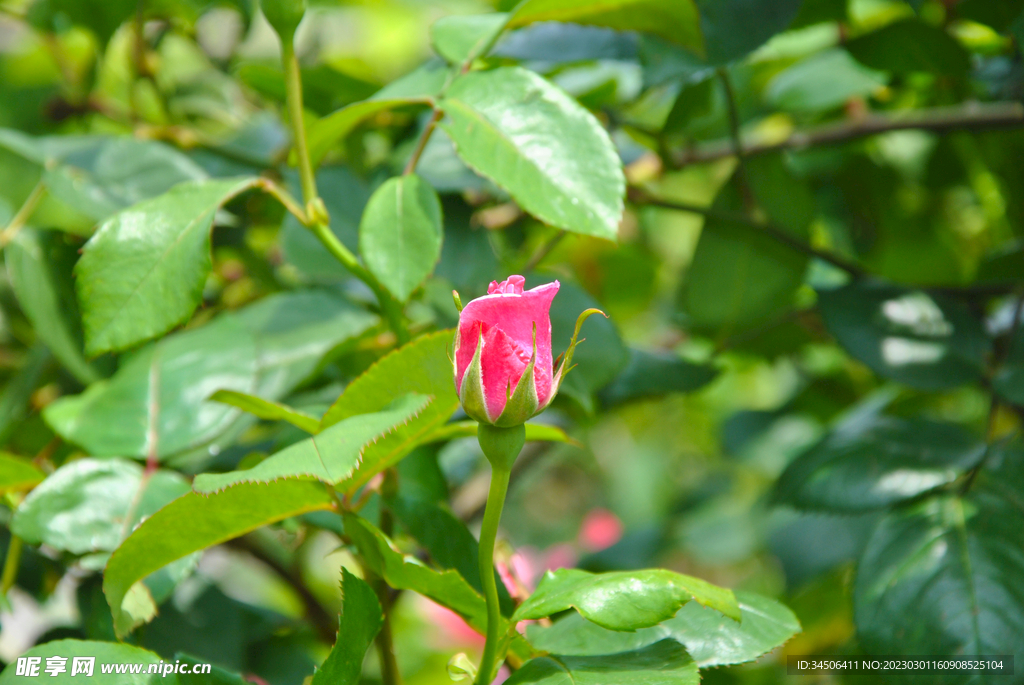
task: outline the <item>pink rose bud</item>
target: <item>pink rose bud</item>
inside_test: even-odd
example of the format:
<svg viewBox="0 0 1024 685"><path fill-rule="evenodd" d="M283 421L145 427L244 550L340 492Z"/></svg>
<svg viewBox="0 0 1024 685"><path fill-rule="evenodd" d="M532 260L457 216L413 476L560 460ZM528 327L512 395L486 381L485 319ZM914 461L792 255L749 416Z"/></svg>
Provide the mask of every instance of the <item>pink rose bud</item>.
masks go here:
<svg viewBox="0 0 1024 685"><path fill-rule="evenodd" d="M462 308L455 340L454 371L455 387L466 414L481 423L504 427L521 425L547 407L557 393L560 382L569 367L581 324L586 317L600 310L590 309L580 314L572 340L557 369L553 368L551 336L550 306L560 286L558 280L524 292L525 277L514 275L502 282L491 282L487 295L471 301Z"/></svg>
<svg viewBox="0 0 1024 685"><path fill-rule="evenodd" d="M507 427L521 424L544 409L550 402L557 388L553 386L553 363L551 345L551 325L549 313L551 303L559 288L557 281L524 292L525 277L515 275L500 283L491 282L487 295L471 301L462 309L455 343L454 373L456 389L467 415L482 423Z"/></svg>

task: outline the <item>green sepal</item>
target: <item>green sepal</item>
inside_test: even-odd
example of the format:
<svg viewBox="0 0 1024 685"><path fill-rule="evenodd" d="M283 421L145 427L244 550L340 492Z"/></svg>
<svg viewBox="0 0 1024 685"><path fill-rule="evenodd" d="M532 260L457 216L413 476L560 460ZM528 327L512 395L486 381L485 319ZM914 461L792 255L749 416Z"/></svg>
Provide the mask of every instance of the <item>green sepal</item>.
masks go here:
<svg viewBox="0 0 1024 685"><path fill-rule="evenodd" d="M578 316L573 335L569 345L562 357L553 376L552 383L552 390L548 402L549 405L557 393L561 382L565 375L572 369L571 362L575 348L581 340L577 341L583 323L590 316L596 313L608 318L607 314L600 310L595 308L590 308L585 310ZM544 406L539 409L544 409L547 405Z"/></svg>
<svg viewBox="0 0 1024 685"><path fill-rule="evenodd" d="M530 418L536 415L539 409L539 400L536 388L534 373L537 356L536 331L536 324L534 324L533 337L533 349L530 361L517 384L514 391L507 395L505 407L500 415L494 422L494 426L505 427L510 427L523 424Z"/></svg>
<svg viewBox="0 0 1024 685"><path fill-rule="evenodd" d="M481 449L494 469L506 471L510 469L521 451L525 443L525 424L520 424L510 427L502 427L481 423L477 435Z"/></svg>
<svg viewBox="0 0 1024 685"><path fill-rule="evenodd" d="M492 424L493 420L488 413L482 377L482 352L484 345L482 325L478 329L478 343L473 357L464 374L459 395L460 402L467 415L483 424ZM456 356L457 360L458 343L462 342L457 339Z"/></svg>
<svg viewBox="0 0 1024 685"><path fill-rule="evenodd" d="M306 11L307 4L306 0L260 0L261 9L268 22L279 36L284 43L289 43L293 40L296 30Z"/></svg>

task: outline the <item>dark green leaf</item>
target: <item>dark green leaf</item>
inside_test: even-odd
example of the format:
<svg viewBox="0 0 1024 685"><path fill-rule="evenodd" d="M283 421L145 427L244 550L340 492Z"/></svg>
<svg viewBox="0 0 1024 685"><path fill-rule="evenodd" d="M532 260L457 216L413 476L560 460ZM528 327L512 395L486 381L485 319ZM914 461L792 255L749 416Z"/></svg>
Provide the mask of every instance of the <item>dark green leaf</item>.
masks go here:
<svg viewBox="0 0 1024 685"><path fill-rule="evenodd" d="M309 129L308 136L310 155L314 164L318 163L335 144L344 138L359 124L378 113L402 107L430 105L450 76L450 70L442 61L436 60L425 64L418 69L384 87L369 99L346 106L319 120Z"/></svg>
<svg viewBox="0 0 1024 685"><path fill-rule="evenodd" d="M295 480L279 480L268 484L243 483L214 494L206 496L190 493L174 501L145 520L113 553L104 571L104 592L115 618L115 628L120 637L126 636L136 625L152 616L137 613L137 607L145 604L144 589L135 584L141 579L184 556L242 535L262 526L307 512L332 508L333 500L320 482Z"/></svg>
<svg viewBox="0 0 1024 685"><path fill-rule="evenodd" d="M182 184L166 194L138 204L106 221L86 245L76 268L78 294L82 307L87 355L95 355L107 351L124 349L165 332L188 319L201 300L203 286L211 269L210 234L216 212L224 202L253 186L254 179L226 179Z"/></svg>
<svg viewBox="0 0 1024 685"><path fill-rule="evenodd" d="M769 83L765 92L766 99L777 108L792 111L812 111L833 109L843 105L852 98L868 97L887 84L888 79L885 74L870 69L857 62L844 50L837 48L817 53L778 73Z"/></svg>
<svg viewBox="0 0 1024 685"><path fill-rule="evenodd" d="M460 156L469 166L507 191L527 211L547 223L571 231L615 240L622 212L625 184L621 162L607 133L596 119L562 91L534 73L518 67L506 67L484 72L472 72L459 77L451 86L440 105L448 117L443 126L453 141Z"/></svg>
<svg viewBox="0 0 1024 685"><path fill-rule="evenodd" d="M33 325L37 334L61 363L84 385L99 380L100 374L84 358L82 350L82 334L71 276L74 259L74 248L62 243L57 233L23 229L7 247L5 260L12 285L21 307Z"/></svg>
<svg viewBox="0 0 1024 685"><path fill-rule="evenodd" d="M447 421L458 407L458 398L455 393L451 366L447 355L453 343L454 335L453 331L441 331L423 336L384 357L351 383L325 414L321 422L321 431L347 418L363 413L384 409L397 397L411 392L431 397L431 401L416 417L383 438L366 447L356 471L338 488L346 492L352 492L367 482L377 473L395 464L424 438Z"/></svg>
<svg viewBox="0 0 1024 685"><path fill-rule="evenodd" d="M450 63L457 65L484 55L487 48L492 45L507 23L508 15L503 12L477 15L456 15L441 18L432 25L430 30L432 43L436 52Z"/></svg>
<svg viewBox="0 0 1024 685"><path fill-rule="evenodd" d="M395 549L393 543L378 529L361 517L346 513L344 517L345 531L365 562L373 572L380 576L393 588L414 591L427 597L461 615L471 625L481 633L486 630L486 608L483 597L455 570L436 571L426 566L414 557L403 555Z"/></svg>
<svg viewBox="0 0 1024 685"><path fill-rule="evenodd" d="M674 354L661 352L650 352L629 348L629 361L620 374L601 390L600 396L605 405L613 405L639 398L663 395L668 393L689 392L696 390L710 383L718 373L715 368L686 361Z"/></svg>
<svg viewBox="0 0 1024 685"><path fill-rule="evenodd" d="M669 134L684 131L691 120L708 115L713 111L715 89L718 83L712 78L706 78L693 83L686 83L680 91L663 127L663 132Z"/></svg>
<svg viewBox="0 0 1024 685"><path fill-rule="evenodd" d="M755 227L726 215L706 218L681 294L681 301L692 328L722 337L764 321L774 313L790 305L796 289L802 284L808 260L806 256ZM814 199L807 188L788 171L780 156L764 156L747 161L747 176L752 194L778 228L799 240L806 241L815 211ZM719 196L713 208L735 215L742 211L743 202L734 181Z"/></svg>
<svg viewBox="0 0 1024 685"><path fill-rule="evenodd" d="M73 685L84 681L98 685L178 685L178 676L170 672L165 678L161 672L147 673L150 664L162 664L163 658L152 652L132 645L111 642L65 639L38 645L19 655L23 657L41 657L38 676L41 681L63 685ZM110 664L142 664L143 668L141 673L102 674L101 666ZM91 678L81 673L71 676L75 657L94 657ZM66 657L65 671L54 677L46 673L47 657ZM17 675L13 663L0 674L0 685L15 684L25 682L25 677Z"/></svg>
<svg viewBox="0 0 1024 685"><path fill-rule="evenodd" d="M310 434L316 434L319 430L319 419L283 404L266 400L262 398L247 394L229 390L219 390L208 399L212 401L235 407L254 415L263 420L274 421L283 420Z"/></svg>
<svg viewBox="0 0 1024 685"><path fill-rule="evenodd" d="M5 444L27 413L29 401L39 382L40 378L51 359L50 354L44 346L37 343L28 352L20 367L6 382L0 395L0 444Z"/></svg>
<svg viewBox="0 0 1024 685"><path fill-rule="evenodd" d="M655 625L675 615L682 606L692 599L739 621L740 612L732 591L712 585L700 579L663 569L612 572L595 574L575 569L562 569L546 574L533 594L519 606L513 615L513 621L542 618L573 608L590 621L612 630L631 631Z"/></svg>
<svg viewBox="0 0 1024 685"><path fill-rule="evenodd" d="M775 499L803 509L845 512L867 511L910 499L953 482L978 463L985 453L986 446L959 426L917 418L903 419L880 415L873 411L856 412L837 426L817 444L790 464L776 484Z"/></svg>
<svg viewBox="0 0 1024 685"><path fill-rule="evenodd" d="M852 284L839 289L819 292L818 303L827 329L848 352L882 376L926 391L955 387L979 380L989 344L981 324L962 303L923 292L888 286Z"/></svg>
<svg viewBox="0 0 1024 685"><path fill-rule="evenodd" d="M555 22L545 22L532 25L505 35L491 51L491 56L522 60L538 60L557 63L606 59L613 60L633 60L637 58L638 42L636 34L601 27Z"/></svg>
<svg viewBox="0 0 1024 685"><path fill-rule="evenodd" d="M311 685L358 685L365 654L383 624L383 612L376 596L368 584L342 567L342 588L343 602L337 641L321 668L314 673Z"/></svg>
<svg viewBox="0 0 1024 685"><path fill-rule="evenodd" d="M426 549L434 563L442 569L455 569L478 592L483 593L479 568L479 547L477 541L464 523L447 509L435 503L405 496L394 499L390 504L396 517L415 539ZM512 614L512 601L505 586L495 571L496 584L503 614L508 615Z"/></svg>
<svg viewBox="0 0 1024 685"><path fill-rule="evenodd" d="M30 461L5 452L0 452L0 494L14 491L29 490L41 482L46 478L46 474L34 466Z"/></svg>
<svg viewBox="0 0 1024 685"><path fill-rule="evenodd" d="M714 64L722 64L739 59L757 48L777 33L786 29L797 15L802 0L696 0L700 13L700 25L703 32L707 61Z"/></svg>
<svg viewBox="0 0 1024 685"><path fill-rule="evenodd" d="M374 192L365 209L360 226L360 251L368 269L400 302L406 302L411 294L429 276L440 257L443 231L440 201L435 190L414 173L389 179Z"/></svg>
<svg viewBox="0 0 1024 685"><path fill-rule="evenodd" d="M653 33L697 52L702 52L704 45L701 34L697 9L692 0L613 0L601 2L590 0L528 0L518 5L509 22L511 28L538 22L556 21L608 27L624 31L637 31Z"/></svg>
<svg viewBox="0 0 1024 685"><path fill-rule="evenodd" d="M741 620L737 622L695 602L689 602L673 617L656 626L631 632L608 630L586 620L574 612L549 627L529 626L528 640L535 648L558 654L577 656L597 656L635 650L669 638L682 644L700 668L742 663L752 661L780 646L800 631L800 624L791 611L783 605L769 598L751 592L737 592L736 597L741 613Z"/></svg>
<svg viewBox="0 0 1024 685"><path fill-rule="evenodd" d="M532 659L505 681L509 685L678 685L698 685L700 681L697 665L683 647L676 640L667 639L635 651L599 656L545 656Z"/></svg>
<svg viewBox="0 0 1024 685"><path fill-rule="evenodd" d="M564 379L559 389L560 393L571 394L578 400L589 402L592 395L615 377L627 364L628 352L611 320L601 316L591 316L582 325L579 344L574 353L573 362L575 367ZM565 352L571 342L577 318L582 311L601 306L595 300L575 284L563 282L551 306L552 336L553 351L556 356ZM551 280L550 276L542 277L545 282Z"/></svg>
<svg viewBox="0 0 1024 685"><path fill-rule="evenodd" d="M919 71L956 75L965 73L970 67L968 54L956 40L943 30L913 19L909 19L889 24L879 29L853 39L846 43L846 47L857 60L873 69L897 73L905 73Z"/></svg>
<svg viewBox="0 0 1024 685"><path fill-rule="evenodd" d="M985 24L1000 32L1005 32L1015 20L1024 13L1024 0L1005 0L1001 2L992 2L988 0L964 0L957 4L955 9L958 17Z"/></svg>
<svg viewBox="0 0 1024 685"><path fill-rule="evenodd" d="M194 479L193 487L199 493L213 493L238 483L267 483L283 478L314 478L333 485L350 478L367 446L415 418L430 401L428 397L411 393L400 398L383 410L351 417L329 427L312 437L295 444L271 456L249 469L220 474L200 474Z"/></svg>
<svg viewBox="0 0 1024 685"><path fill-rule="evenodd" d="M1006 455L1008 469L997 469L989 478L981 477L965 497L941 496L892 512L878 525L859 563L854 592L854 610L860 644L867 652L894 654L926 654L952 656L968 654L1020 654L1020 636L1024 631L1024 603L1019 580L1024 574L1024 528L1020 525L1024 512L1019 466L1010 466L1022 457L1019 451ZM954 674L928 677L934 683L997 683L1001 678L982 675L974 679ZM915 682L905 676L897 682Z"/></svg>

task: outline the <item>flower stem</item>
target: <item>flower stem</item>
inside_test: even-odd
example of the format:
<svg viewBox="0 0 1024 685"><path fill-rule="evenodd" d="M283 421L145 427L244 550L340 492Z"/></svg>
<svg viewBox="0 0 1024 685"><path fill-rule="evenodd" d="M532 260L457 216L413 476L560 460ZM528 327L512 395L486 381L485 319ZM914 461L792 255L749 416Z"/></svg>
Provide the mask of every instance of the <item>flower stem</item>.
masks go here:
<svg viewBox="0 0 1024 685"><path fill-rule="evenodd" d="M18 536L11 534L7 555L2 574L0 577L0 596L4 597L14 584L17 576L22 548L22 540Z"/></svg>
<svg viewBox="0 0 1024 685"><path fill-rule="evenodd" d="M492 465L492 471L490 487L480 535L479 548L480 577L486 600L487 616L486 640L483 655L480 663L476 685L489 685L493 678L497 648L499 640L500 609L493 565L494 548L499 524L508 487L511 468Z"/></svg>
<svg viewBox="0 0 1024 685"><path fill-rule="evenodd" d="M294 42L290 39L282 39L282 57L285 77L287 108L293 135L293 141L298 162L303 198L307 206L318 196L308 148L304 117L300 66L294 50Z"/></svg>

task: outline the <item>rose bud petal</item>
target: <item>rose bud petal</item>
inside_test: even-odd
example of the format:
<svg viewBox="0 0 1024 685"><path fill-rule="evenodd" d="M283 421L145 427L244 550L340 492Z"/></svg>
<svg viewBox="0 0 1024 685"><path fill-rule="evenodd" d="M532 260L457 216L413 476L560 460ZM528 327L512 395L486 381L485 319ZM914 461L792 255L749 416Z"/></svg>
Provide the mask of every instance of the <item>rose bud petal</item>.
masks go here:
<svg viewBox="0 0 1024 685"><path fill-rule="evenodd" d="M487 295L471 301L462 308L455 340L454 371L455 387L466 414L481 423L504 427L521 425L548 406L557 392L561 379L568 370L583 319L600 310L590 309L580 315L571 343L557 369L552 366L550 306L560 286L558 280L524 292L524 276L514 275L503 281L490 283Z"/></svg>
<svg viewBox="0 0 1024 685"><path fill-rule="evenodd" d="M480 422L502 426L520 425L547 406L553 396L553 363L551 347L551 325L549 313L551 303L559 288L557 281L524 292L525 279L521 276L510 276L506 281L490 283L487 295L471 301L461 310L455 345L454 374L456 390L468 415Z"/></svg>

